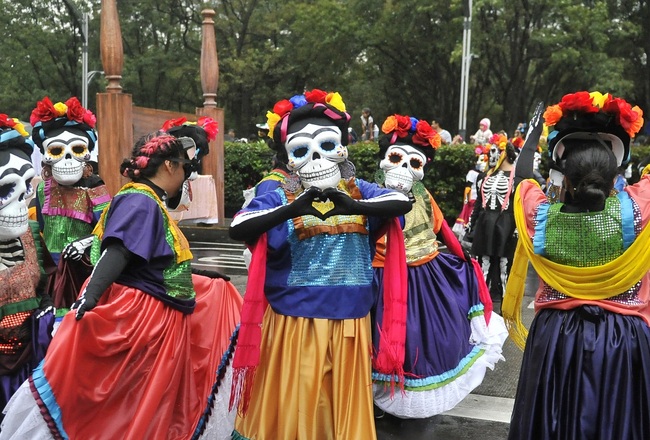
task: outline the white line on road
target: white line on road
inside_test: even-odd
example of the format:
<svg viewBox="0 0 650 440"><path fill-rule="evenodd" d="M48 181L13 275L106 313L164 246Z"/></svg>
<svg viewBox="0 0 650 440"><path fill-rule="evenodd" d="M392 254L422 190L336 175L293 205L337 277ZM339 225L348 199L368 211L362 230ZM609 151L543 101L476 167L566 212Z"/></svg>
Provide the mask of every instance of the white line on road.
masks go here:
<svg viewBox="0 0 650 440"><path fill-rule="evenodd" d="M515 399L480 395L476 394L470 394L455 407L442 414L446 415L483 420L510 423Z"/></svg>

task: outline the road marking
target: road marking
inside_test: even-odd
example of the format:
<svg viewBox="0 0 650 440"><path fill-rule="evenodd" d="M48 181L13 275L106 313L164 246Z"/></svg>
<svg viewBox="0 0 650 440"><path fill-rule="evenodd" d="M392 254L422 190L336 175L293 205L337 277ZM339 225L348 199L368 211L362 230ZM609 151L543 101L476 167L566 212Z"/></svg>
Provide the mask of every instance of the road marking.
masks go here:
<svg viewBox="0 0 650 440"><path fill-rule="evenodd" d="M506 423L510 423L515 399L480 395L476 394L470 394L455 407L449 411L442 413L445 415Z"/></svg>

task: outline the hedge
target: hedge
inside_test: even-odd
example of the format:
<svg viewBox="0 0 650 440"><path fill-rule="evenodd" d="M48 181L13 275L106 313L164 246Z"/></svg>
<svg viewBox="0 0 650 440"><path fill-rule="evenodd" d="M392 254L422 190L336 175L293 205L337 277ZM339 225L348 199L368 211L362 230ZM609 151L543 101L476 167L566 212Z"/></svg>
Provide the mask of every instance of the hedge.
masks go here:
<svg viewBox="0 0 650 440"><path fill-rule="evenodd" d="M475 163L474 145L465 144L454 146L442 146L437 150L433 163L426 172L423 183L431 193L449 222L452 224L462 207L462 197L465 185L465 176ZM270 170L273 153L264 143L254 143L250 144L226 142L224 150L225 158L225 215L230 218L240 209L243 202L243 190L254 186ZM378 145L373 142L362 142L348 146L349 158L355 165L357 177L369 181L374 181L374 176L378 168ZM650 146L633 145L631 155L631 163L638 164L640 159L650 156ZM633 175L630 183L638 181L639 175L635 165L633 165ZM543 163L541 171L545 174L546 168ZM542 155L546 157L546 151Z"/></svg>

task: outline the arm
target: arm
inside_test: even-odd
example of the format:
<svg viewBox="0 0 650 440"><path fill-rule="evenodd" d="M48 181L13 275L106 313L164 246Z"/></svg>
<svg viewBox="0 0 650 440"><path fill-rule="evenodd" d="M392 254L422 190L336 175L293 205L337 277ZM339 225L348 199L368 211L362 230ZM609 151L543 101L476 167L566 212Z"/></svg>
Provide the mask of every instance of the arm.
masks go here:
<svg viewBox="0 0 650 440"><path fill-rule="evenodd" d="M230 225L229 234L231 239L239 241L253 242L262 234L287 220L304 215L313 215L323 219L323 215L312 206L312 202L322 194L321 190L312 186L307 190L302 192L293 202L288 204L269 209L253 210L244 210L237 214Z"/></svg>
<svg viewBox="0 0 650 440"><path fill-rule="evenodd" d="M92 273L88 283L78 299L71 305L71 310L76 310L75 318L78 320L82 319L85 313L94 308L104 292L119 276L132 258L133 254L119 241L112 241L105 249L102 253Z"/></svg>
<svg viewBox="0 0 650 440"><path fill-rule="evenodd" d="M530 122L526 139L516 163L515 172L515 178L519 181L531 178L534 178L533 167L534 154L536 150L543 127L543 117L544 107L543 102L538 102L535 112Z"/></svg>

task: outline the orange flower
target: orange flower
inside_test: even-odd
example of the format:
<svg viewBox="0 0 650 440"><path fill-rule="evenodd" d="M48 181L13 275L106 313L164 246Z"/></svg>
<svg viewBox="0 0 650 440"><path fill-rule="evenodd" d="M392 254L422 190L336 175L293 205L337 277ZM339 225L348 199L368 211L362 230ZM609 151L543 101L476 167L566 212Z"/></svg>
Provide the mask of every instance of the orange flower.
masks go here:
<svg viewBox="0 0 650 440"><path fill-rule="evenodd" d="M388 134L396 130L397 128L397 120L395 116L393 115L394 116L389 116L384 122L382 126L382 132L386 134Z"/></svg>
<svg viewBox="0 0 650 440"><path fill-rule="evenodd" d="M553 126L562 118L563 114L562 110L560 106L556 104L557 105L548 106L546 110L543 115L543 117L547 126Z"/></svg>

